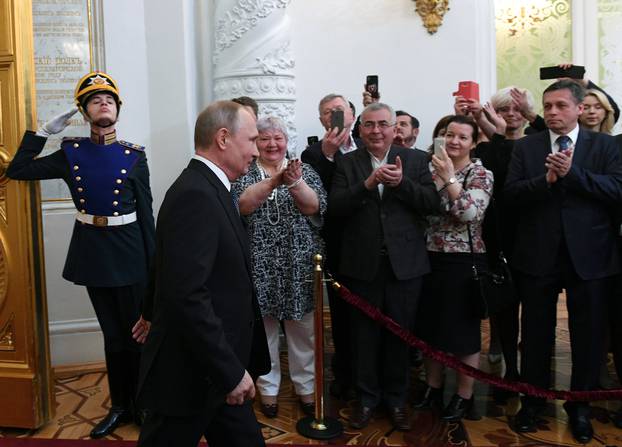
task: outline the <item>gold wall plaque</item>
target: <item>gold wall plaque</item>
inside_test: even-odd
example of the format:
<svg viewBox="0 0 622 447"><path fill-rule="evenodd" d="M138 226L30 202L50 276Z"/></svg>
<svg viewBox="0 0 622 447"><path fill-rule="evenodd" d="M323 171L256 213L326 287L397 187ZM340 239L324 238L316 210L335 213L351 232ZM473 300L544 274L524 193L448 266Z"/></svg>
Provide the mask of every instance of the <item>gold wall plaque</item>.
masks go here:
<svg viewBox="0 0 622 447"><path fill-rule="evenodd" d="M429 34L434 34L442 24L443 18L446 13L449 9L449 0L414 0L416 4L416 8L415 11L421 16L423 23Z"/></svg>

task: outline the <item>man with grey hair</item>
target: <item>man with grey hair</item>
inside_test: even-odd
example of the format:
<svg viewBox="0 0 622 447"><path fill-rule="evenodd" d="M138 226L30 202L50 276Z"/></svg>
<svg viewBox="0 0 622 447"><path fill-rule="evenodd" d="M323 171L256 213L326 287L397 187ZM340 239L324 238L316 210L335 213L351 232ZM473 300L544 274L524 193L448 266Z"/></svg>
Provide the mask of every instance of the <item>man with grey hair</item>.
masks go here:
<svg viewBox="0 0 622 447"><path fill-rule="evenodd" d="M231 182L248 171L249 165L258 154L255 142L258 134L253 116L241 105L228 101L212 103L199 115L195 127L195 156L167 192L158 216L154 270L155 286L151 329L143 352L138 396L150 412L140 434L138 446L196 446L203 435L211 446L265 446L250 400L256 395L252 377L267 373L271 369L266 338L251 276L249 242L230 192Z"/></svg>
<svg viewBox="0 0 622 447"><path fill-rule="evenodd" d="M329 197L328 214L342 219L343 233L338 271L344 284L353 292L407 329L412 328L423 276L430 271L424 232L426 215L438 210L440 200L429 170L427 156L422 152L391 145L395 137L396 114L387 104L373 103L362 112L360 129L363 145L359 150L345 155L338 160ZM350 425L357 429L365 427L369 422L376 407L383 403L387 406L392 422L397 430L408 431L411 427L406 404L409 370L409 346L361 313L354 311L352 315L354 363L356 383L360 401L351 418Z"/></svg>
<svg viewBox="0 0 622 447"><path fill-rule="evenodd" d="M355 150L362 143L351 136L351 129L354 119L354 114L345 97L337 94L329 94L322 98L319 104L319 119L326 131L323 139L304 150L301 155L301 160L313 167L320 177L325 190L329 193L332 185L332 179L335 168L335 162L345 154ZM348 305L339 298L335 290L328 288L328 294L332 325L332 334L335 350L332 363L333 372L335 379L330 386L330 392L334 397L347 399L353 396L352 383L353 378L352 373L351 342ZM326 215L322 230L322 234L326 247L326 258L325 267L338 281L337 270L341 240L341 224L340 219ZM334 111L343 112L344 116L344 126L343 130L331 127L331 115Z"/></svg>

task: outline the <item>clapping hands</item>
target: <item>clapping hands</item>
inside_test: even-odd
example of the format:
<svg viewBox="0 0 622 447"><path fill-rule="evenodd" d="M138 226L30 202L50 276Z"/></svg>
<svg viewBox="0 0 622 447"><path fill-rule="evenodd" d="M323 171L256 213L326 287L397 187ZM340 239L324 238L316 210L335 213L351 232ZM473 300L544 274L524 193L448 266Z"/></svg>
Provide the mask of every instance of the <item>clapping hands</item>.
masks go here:
<svg viewBox="0 0 622 447"><path fill-rule="evenodd" d="M545 166L547 168L546 179L547 183L555 183L558 179L566 176L570 169L572 162L572 156L573 148L549 154L546 159Z"/></svg>
<svg viewBox="0 0 622 447"><path fill-rule="evenodd" d="M365 181L366 188L370 190L375 188L380 184L389 187L397 187L401 182L403 177L402 164L400 157L398 155L395 160L395 164L386 164L374 170Z"/></svg>
<svg viewBox="0 0 622 447"><path fill-rule="evenodd" d="M283 179L283 183L289 188L293 188L302 181L302 162L298 159L291 159L288 163L282 172Z"/></svg>

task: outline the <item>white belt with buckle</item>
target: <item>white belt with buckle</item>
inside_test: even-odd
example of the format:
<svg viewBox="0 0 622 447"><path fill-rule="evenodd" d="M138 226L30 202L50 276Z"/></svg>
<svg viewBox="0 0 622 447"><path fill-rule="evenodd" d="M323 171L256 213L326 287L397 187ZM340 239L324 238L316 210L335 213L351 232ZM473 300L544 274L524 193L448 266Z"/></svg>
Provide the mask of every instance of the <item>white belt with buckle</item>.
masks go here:
<svg viewBox="0 0 622 447"><path fill-rule="evenodd" d="M132 213L124 215L116 216L99 216L81 213L77 213L76 220L91 225L99 227L113 226L117 226L129 224L135 222L137 218L136 212L132 212Z"/></svg>

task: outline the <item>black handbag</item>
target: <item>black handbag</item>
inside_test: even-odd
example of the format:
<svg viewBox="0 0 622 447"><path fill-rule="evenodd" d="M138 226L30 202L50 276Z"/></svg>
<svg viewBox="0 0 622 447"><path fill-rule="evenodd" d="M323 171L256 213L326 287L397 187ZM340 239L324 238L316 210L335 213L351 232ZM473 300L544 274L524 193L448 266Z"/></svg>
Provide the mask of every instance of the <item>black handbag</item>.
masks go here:
<svg viewBox="0 0 622 447"><path fill-rule="evenodd" d="M517 301L518 297L513 282L511 272L506 259L502 251L500 251L498 256L494 263L490 264L487 269L478 268L475 258L473 247L472 236L469 224L467 222L467 228L470 251L472 258L471 296L473 305L474 315L481 319L487 319L491 315L498 313ZM470 172L470 170L465 177L462 188L466 188L466 180Z"/></svg>

